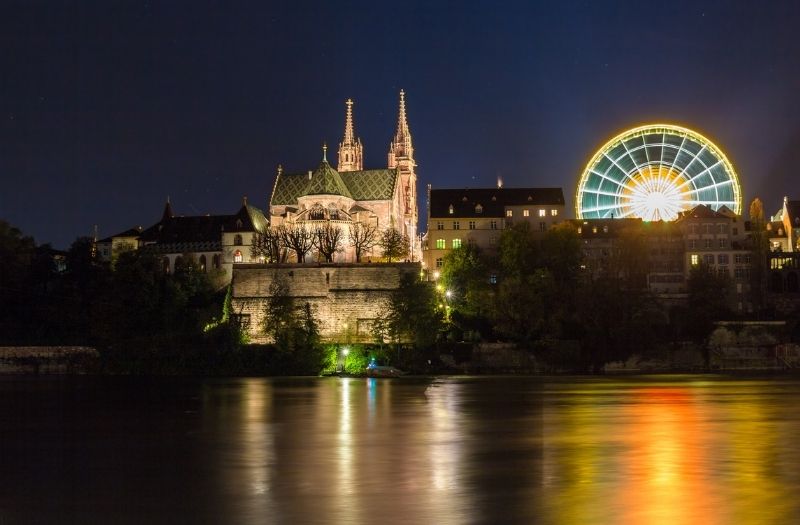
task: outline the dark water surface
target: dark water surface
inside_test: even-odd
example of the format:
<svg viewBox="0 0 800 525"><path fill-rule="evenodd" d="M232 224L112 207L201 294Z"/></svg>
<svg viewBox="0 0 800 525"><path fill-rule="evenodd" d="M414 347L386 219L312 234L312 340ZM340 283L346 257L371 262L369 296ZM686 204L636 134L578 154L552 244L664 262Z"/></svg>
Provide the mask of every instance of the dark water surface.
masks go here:
<svg viewBox="0 0 800 525"><path fill-rule="evenodd" d="M733 379L705 375L631 378L570 379L514 378L354 379L321 378L212 380L89 378L0 378L0 525L23 523L330 523L777 524L800 523L800 381L791 378Z"/></svg>

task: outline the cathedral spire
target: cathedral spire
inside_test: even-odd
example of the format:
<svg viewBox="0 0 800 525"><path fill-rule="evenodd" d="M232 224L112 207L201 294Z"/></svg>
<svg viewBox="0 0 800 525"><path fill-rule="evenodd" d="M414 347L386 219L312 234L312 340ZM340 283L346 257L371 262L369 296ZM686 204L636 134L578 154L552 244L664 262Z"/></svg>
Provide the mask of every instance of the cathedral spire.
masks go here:
<svg viewBox="0 0 800 525"><path fill-rule="evenodd" d="M342 141L339 146L338 163L337 170L341 172L354 171L358 171L363 169L363 150L361 141L355 136L352 110L353 100L348 98L346 102L346 114L344 136Z"/></svg>
<svg viewBox="0 0 800 525"><path fill-rule="evenodd" d="M164 210L162 214L162 221L165 221L174 217L173 211L171 205L169 196L167 196L167 197Z"/></svg>
<svg viewBox="0 0 800 525"><path fill-rule="evenodd" d="M401 89L400 93L399 106L397 129L388 154L388 164L390 168L396 167L400 159L409 159L413 164L413 147L406 114L405 97L405 92Z"/></svg>

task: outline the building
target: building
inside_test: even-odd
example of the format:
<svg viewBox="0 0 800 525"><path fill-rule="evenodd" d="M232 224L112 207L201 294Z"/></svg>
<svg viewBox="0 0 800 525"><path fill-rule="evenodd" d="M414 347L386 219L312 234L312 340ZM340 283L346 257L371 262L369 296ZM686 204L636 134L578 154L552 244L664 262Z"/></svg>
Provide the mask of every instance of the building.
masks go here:
<svg viewBox="0 0 800 525"><path fill-rule="evenodd" d="M565 206L562 188L491 188L433 189L428 187L428 230L423 239L423 264L426 269L434 272L442 266L445 255L452 250L468 244L475 245L485 250L491 250L496 248L502 230L518 223L527 222L536 236L540 237L554 225L564 220Z"/></svg>
<svg viewBox="0 0 800 525"><path fill-rule="evenodd" d="M346 102L344 135L339 147L337 168L332 167L327 158L327 148L323 146L323 158L314 170L287 173L279 166L277 176L269 203L269 218L271 226L300 227L312 230L324 225L332 225L348 233L353 224L360 223L375 227L378 234L392 227L408 237L411 245L406 260L418 260L417 225L418 221L416 165L411 135L406 116L405 93L401 90L396 132L389 147L387 166L376 169L363 169L364 147L355 132L352 99ZM335 262L355 262L355 252L345 236L342 249L336 256ZM378 259L382 254L379 248L373 247L366 255L366 260Z"/></svg>
<svg viewBox="0 0 800 525"><path fill-rule="evenodd" d="M259 262L251 251L253 236L258 232L263 232L269 225L262 211L248 204L245 198L241 207L234 215L179 216L174 214L171 203L167 200L160 221L145 229L140 227L130 229L97 242L98 252L102 260L111 261L122 251L137 249L160 257L165 272L172 273L191 259L202 272L210 272L217 270L218 284L227 284L231 280L233 264Z"/></svg>
<svg viewBox="0 0 800 525"><path fill-rule="evenodd" d="M769 224L769 230L776 234L774 239L770 239L773 249L780 247L781 251L788 252L793 252L800 251L800 200L789 200L788 197L784 197L783 206L775 215L773 215Z"/></svg>

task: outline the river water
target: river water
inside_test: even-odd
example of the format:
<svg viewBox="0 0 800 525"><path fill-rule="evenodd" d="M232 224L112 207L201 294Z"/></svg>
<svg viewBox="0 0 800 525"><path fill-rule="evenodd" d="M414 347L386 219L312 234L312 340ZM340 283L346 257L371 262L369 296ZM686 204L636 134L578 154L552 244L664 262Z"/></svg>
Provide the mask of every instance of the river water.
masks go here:
<svg viewBox="0 0 800 525"><path fill-rule="evenodd" d="M735 379L710 376L657 376L616 378L517 378L340 379L336 378L246 379L0 378L0 525L23 523L209 523L252 524L285 523L353 523L746 524L800 524L800 381L791 378Z"/></svg>

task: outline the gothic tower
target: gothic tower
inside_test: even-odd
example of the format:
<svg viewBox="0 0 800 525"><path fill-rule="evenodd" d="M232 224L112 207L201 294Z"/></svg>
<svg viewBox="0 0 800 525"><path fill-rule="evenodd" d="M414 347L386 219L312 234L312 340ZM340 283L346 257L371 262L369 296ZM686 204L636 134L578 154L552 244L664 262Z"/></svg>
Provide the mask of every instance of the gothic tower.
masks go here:
<svg viewBox="0 0 800 525"><path fill-rule="evenodd" d="M343 140L339 146L337 171L341 172L358 171L363 170L363 148L360 138L355 137L352 113L353 100L349 99L346 102L346 120Z"/></svg>
<svg viewBox="0 0 800 525"><path fill-rule="evenodd" d="M419 257L417 233L418 214L416 185L417 181L415 169L416 165L414 158L412 140L407 121L405 103L405 94L403 90L400 91L399 111L397 128L394 139L390 145L388 156L388 168L397 168L400 178L402 196L403 226L402 230L408 237L411 242L412 260Z"/></svg>

